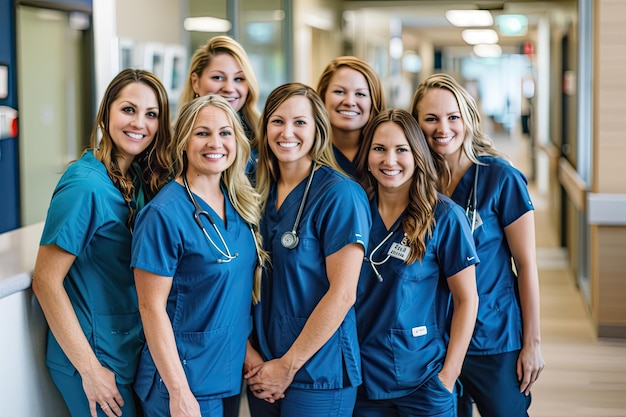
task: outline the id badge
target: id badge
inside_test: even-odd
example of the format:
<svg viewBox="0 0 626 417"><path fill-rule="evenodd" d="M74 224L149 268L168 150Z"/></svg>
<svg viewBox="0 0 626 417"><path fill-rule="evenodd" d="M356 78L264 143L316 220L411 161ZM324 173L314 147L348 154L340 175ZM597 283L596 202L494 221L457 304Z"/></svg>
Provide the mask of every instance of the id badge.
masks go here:
<svg viewBox="0 0 626 417"><path fill-rule="evenodd" d="M410 247L401 243L393 242L387 254L391 257L405 261L408 259L410 252Z"/></svg>

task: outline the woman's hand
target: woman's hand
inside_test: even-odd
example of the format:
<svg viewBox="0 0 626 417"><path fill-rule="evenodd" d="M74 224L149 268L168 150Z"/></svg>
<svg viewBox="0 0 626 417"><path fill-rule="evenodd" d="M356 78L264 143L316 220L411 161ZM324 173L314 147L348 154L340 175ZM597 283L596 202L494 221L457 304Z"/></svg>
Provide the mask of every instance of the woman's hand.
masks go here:
<svg viewBox="0 0 626 417"><path fill-rule="evenodd" d="M122 415L121 407L124 407L124 401L117 387L115 379L115 374L110 370L102 366L100 366L87 373L81 374L83 388L87 397L89 403L90 413L92 417L97 417L97 407L100 407L105 414L110 417Z"/></svg>
<svg viewBox="0 0 626 417"><path fill-rule="evenodd" d="M170 394L170 413L171 417L202 417L199 404L192 392L186 388L178 393Z"/></svg>
<svg viewBox="0 0 626 417"><path fill-rule="evenodd" d="M279 399L284 398L284 393L292 382L295 375L290 366L287 365L281 357L261 364L253 368L248 372L244 376L252 393L258 398L272 403Z"/></svg>
<svg viewBox="0 0 626 417"><path fill-rule="evenodd" d="M528 396L533 385L537 380L545 365L540 349L539 343L531 345L525 344L522 349L518 358L517 365L517 372L518 380L521 381L520 386L520 392L522 392L527 396Z"/></svg>

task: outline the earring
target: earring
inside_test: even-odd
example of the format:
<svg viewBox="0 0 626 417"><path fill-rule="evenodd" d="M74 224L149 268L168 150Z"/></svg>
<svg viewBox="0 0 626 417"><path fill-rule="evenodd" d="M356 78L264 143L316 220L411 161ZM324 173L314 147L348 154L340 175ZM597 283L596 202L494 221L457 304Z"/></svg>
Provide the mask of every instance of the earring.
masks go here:
<svg viewBox="0 0 626 417"><path fill-rule="evenodd" d="M199 96L199 94L195 93L194 98L198 98Z"/></svg>

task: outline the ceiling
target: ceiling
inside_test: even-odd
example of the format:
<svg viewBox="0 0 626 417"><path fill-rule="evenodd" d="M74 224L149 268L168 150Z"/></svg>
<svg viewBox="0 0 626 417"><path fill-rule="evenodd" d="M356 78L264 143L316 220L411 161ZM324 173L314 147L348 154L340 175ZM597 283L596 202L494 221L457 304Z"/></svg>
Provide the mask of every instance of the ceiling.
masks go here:
<svg viewBox="0 0 626 417"><path fill-rule="evenodd" d="M451 9L483 9L490 10L494 17L500 14L522 14L528 17L528 32L527 36L507 37L500 36L499 44L504 48L517 48L525 40L532 40L536 32L537 24L542 17L550 17L551 20L568 21L577 14L577 0L554 0L550 1L528 0L512 0L506 1L484 0L471 1L453 0L393 0L389 1L379 0L343 0L344 10L366 10L377 15L382 19L399 19L402 23L403 38L407 39L424 37L428 37L433 44L435 48L468 48L467 44L461 39L461 31L465 28L457 28L451 25L445 17L445 11Z"/></svg>

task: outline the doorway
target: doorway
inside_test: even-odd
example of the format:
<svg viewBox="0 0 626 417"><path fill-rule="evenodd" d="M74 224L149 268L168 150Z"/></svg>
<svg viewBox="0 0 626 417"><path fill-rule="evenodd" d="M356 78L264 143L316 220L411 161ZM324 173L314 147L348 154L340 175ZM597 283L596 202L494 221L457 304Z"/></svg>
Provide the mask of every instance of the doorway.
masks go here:
<svg viewBox="0 0 626 417"><path fill-rule="evenodd" d="M74 16L69 12L23 6L17 6L18 97L20 108L20 140L19 144L21 227L44 221L54 188L70 162L77 159L88 142L90 128L85 121L92 118L91 89L87 87L91 78L90 59L85 56L85 21L78 27Z"/></svg>

